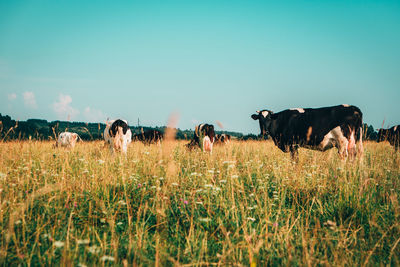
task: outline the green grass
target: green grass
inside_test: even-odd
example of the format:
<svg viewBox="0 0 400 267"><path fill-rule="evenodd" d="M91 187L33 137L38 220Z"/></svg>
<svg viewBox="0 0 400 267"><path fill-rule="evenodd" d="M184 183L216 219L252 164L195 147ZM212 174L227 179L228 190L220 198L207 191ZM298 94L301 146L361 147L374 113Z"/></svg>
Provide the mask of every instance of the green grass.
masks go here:
<svg viewBox="0 0 400 267"><path fill-rule="evenodd" d="M290 155L282 153L270 142L233 142L225 146L215 146L212 155L196 150L190 151L185 148L185 142L172 141L161 146L136 143L130 145L127 157L120 155L112 156L102 142L80 143L72 150L54 149L51 142L18 142L0 143L0 264L4 266L15 265L135 265L287 265L400 265L400 156L387 144L366 143L363 162L342 162L334 149L324 153L300 149L298 164L291 162Z"/></svg>

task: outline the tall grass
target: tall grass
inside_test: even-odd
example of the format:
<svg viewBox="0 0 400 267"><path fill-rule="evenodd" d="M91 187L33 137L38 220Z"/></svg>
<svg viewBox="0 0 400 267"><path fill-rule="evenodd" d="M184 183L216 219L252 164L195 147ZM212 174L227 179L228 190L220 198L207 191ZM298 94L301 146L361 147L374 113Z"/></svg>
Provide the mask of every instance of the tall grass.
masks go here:
<svg viewBox="0 0 400 267"><path fill-rule="evenodd" d="M51 142L24 141L0 143L0 262L3 266L14 265L128 265L258 265L367 265L400 264L400 206L399 202L400 180L400 156L387 144L366 143L363 163L342 162L334 149L324 153L300 149L298 164L291 162L290 155L282 153L270 142L232 142L228 145L215 147L212 155L196 150L188 151L182 141L168 141L161 146L136 143L130 145L127 156L110 154L109 149L103 147L103 142L80 143L72 150L54 149Z"/></svg>

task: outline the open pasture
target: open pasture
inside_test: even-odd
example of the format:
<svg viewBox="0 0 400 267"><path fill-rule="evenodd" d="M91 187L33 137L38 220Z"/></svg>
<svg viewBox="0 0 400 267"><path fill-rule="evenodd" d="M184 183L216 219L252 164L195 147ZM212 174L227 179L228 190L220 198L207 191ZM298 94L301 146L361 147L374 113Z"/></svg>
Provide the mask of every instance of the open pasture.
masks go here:
<svg viewBox="0 0 400 267"><path fill-rule="evenodd" d="M54 265L81 266L104 265L186 265L300 265L400 265L400 154L386 143L366 143L363 162L342 162L334 149L324 153L300 149L298 163L291 162L290 155L283 153L270 142L249 141L245 142L234 141L224 146L215 146L212 155L196 150L188 151L182 141L163 142L162 146L133 143L129 146L127 156L110 154L100 141L80 143L72 150L52 148L53 142L20 141L16 142L0 143L0 262L1 266L16 265Z"/></svg>

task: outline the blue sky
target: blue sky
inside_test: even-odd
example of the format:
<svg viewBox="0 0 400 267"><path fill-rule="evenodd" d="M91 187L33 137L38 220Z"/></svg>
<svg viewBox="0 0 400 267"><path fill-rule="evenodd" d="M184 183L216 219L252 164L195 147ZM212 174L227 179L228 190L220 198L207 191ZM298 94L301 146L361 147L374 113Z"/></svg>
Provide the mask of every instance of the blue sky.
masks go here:
<svg viewBox="0 0 400 267"><path fill-rule="evenodd" d="M400 1L257 1L17 1L0 1L0 112L21 120L34 118L97 122L103 122L108 118L124 118L135 126L139 117L141 124L150 126L165 125L169 115L176 110L180 115L178 128L189 129L202 122L215 123L220 120L226 130L248 133L259 133L258 123L249 117L258 109L281 110L294 107L319 107L345 103L359 106L364 114L364 121L379 128L385 119L385 126L400 124Z"/></svg>

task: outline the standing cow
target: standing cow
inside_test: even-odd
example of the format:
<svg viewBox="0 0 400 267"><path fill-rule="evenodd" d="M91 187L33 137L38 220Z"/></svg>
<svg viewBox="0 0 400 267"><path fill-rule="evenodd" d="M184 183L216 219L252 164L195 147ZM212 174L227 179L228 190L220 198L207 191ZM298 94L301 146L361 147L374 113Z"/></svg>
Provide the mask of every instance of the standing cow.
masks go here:
<svg viewBox="0 0 400 267"><path fill-rule="evenodd" d="M190 148L197 146L198 146L204 151L211 152L212 154L213 145L215 138L214 126L210 124L206 124L204 123L195 127L195 130L193 138L189 144L186 145Z"/></svg>
<svg viewBox="0 0 400 267"><path fill-rule="evenodd" d="M134 135L133 138L134 141L141 141L145 144L149 144L154 143L160 144L163 138L163 134L161 131L155 130L149 130L143 131L142 129L141 133L137 134Z"/></svg>
<svg viewBox="0 0 400 267"><path fill-rule="evenodd" d="M76 143L80 138L78 134L77 133L67 132L63 132L59 134L57 141L56 146L60 147L74 148Z"/></svg>
<svg viewBox="0 0 400 267"><path fill-rule="evenodd" d="M392 127L389 129L379 129L378 133L378 137L377 141L379 142L388 140L390 144L395 147L395 151L397 151L400 145L400 125L397 125Z"/></svg>
<svg viewBox="0 0 400 267"><path fill-rule="evenodd" d="M104 136L105 142L109 145L111 152L117 151L121 151L126 154L127 152L127 147L131 141L132 137L132 133L130 129L126 120L116 119L118 120L107 121L106 123L106 127L104 131Z"/></svg>
<svg viewBox="0 0 400 267"><path fill-rule="evenodd" d="M275 113L269 110L265 110L259 111L251 116L255 120L259 120L261 135L269 134L272 138L275 144L284 152L291 152L292 158L297 156L299 147L303 147L323 151L337 146L339 155L343 159L349 155L353 158L358 152L361 156L363 152L362 137L362 112L357 106L344 105L319 108L302 108L290 109Z"/></svg>

